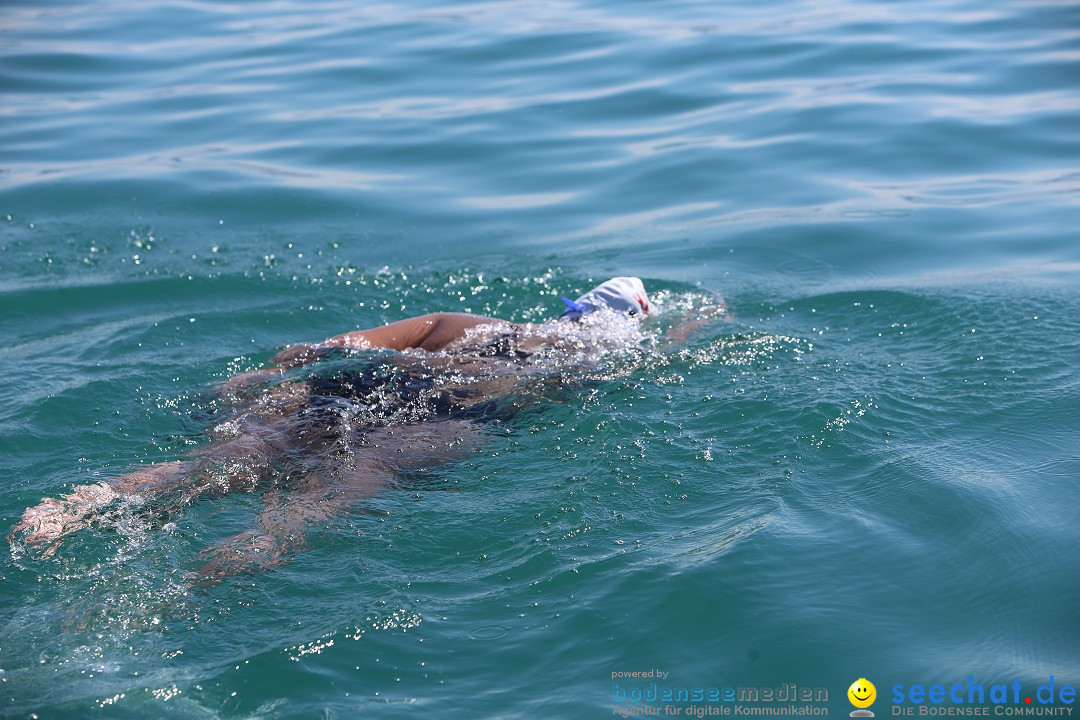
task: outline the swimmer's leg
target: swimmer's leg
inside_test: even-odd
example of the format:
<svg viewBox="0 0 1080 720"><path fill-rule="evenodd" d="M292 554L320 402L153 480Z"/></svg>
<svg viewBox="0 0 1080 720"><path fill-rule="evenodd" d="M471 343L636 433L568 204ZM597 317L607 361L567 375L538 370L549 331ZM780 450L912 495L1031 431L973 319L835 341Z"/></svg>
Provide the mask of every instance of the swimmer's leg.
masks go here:
<svg viewBox="0 0 1080 720"><path fill-rule="evenodd" d="M283 564L306 547L306 535L312 528L345 512L357 502L395 484L401 460L396 447L364 446L350 461L340 457L300 456L292 467L294 477L291 482L267 491L263 496L264 508L257 518L253 529L234 536L216 547L203 552L208 562L199 570L200 584L214 584L227 577L266 569ZM373 433L382 439L388 436L389 430L384 428Z"/></svg>
<svg viewBox="0 0 1080 720"><path fill-rule="evenodd" d="M234 536L218 546L203 553L208 562L200 569L201 584L213 584L227 577L265 569L288 562L288 558L304 549L306 532L313 526L342 512L341 502L330 487L318 482L316 486L294 491L274 489L264 495L265 508L258 516L255 528Z"/></svg>
<svg viewBox="0 0 1080 720"><path fill-rule="evenodd" d="M264 570L283 564L306 547L306 536L313 527L344 513L361 501L389 487L399 486L402 473L431 468L463 457L479 444L479 428L471 421L443 420L438 422L390 426L364 430L347 459L339 456L329 457L310 451L299 456L293 466L294 482L286 486L270 489L264 495L264 510L259 514L254 529L236 535L204 553L208 560L199 572L201 585L211 585L231 576Z"/></svg>
<svg viewBox="0 0 1080 720"><path fill-rule="evenodd" d="M227 441L207 446L197 451L198 459L159 463L143 467L106 482L80 486L57 498L47 498L37 505L27 509L8 536L9 542L14 543L20 534L26 547L33 550L43 548L40 557L47 558L54 555L64 537L98 522L105 510L119 501L130 500L142 505L151 503L159 510L174 512L201 498L220 495L237 490L253 491L270 467L275 448L268 440L253 434L243 434Z"/></svg>
<svg viewBox="0 0 1080 720"><path fill-rule="evenodd" d="M100 518L105 509L121 499L130 498L141 504L149 501L160 504L164 511L179 509L197 499L238 490L253 490L263 478L273 470L276 459L280 457L288 423L282 424L283 417L302 404L307 390L305 383L284 383L264 393L262 405L241 421L242 429L236 436L200 447L189 454L192 459L148 465L108 481L79 487L57 498L47 498L37 505L27 509L7 537L14 546L20 534L26 547L33 549L44 547L42 558L54 555L63 537L90 525Z"/></svg>

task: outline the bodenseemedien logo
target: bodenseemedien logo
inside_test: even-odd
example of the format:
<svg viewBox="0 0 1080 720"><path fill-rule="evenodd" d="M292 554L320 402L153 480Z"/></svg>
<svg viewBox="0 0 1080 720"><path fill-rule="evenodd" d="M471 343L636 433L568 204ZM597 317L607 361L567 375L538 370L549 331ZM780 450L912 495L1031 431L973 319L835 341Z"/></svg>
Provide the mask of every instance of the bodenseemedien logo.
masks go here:
<svg viewBox="0 0 1080 720"><path fill-rule="evenodd" d="M874 713L868 709L874 702L876 698L876 688L872 683L864 678L858 678L849 688L847 693L849 700L856 709L850 713L850 717L874 717Z"/></svg>

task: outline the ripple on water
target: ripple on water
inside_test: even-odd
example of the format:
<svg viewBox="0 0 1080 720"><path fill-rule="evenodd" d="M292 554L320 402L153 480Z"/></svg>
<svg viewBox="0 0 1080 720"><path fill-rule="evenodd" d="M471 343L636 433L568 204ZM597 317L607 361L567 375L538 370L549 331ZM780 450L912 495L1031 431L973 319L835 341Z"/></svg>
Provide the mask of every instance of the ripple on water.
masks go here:
<svg viewBox="0 0 1080 720"><path fill-rule="evenodd" d="M657 316L590 372L553 362L513 419L491 423L438 467L402 474L384 491L314 528L291 563L203 588L186 575L207 562L199 551L248 530L275 489L194 503L171 515L123 505L47 559L16 553L0 570L3 713L83 717L89 709L123 716L343 716L427 705L465 713L576 717L605 711L610 671L661 666L680 684L801 682L846 687L835 658L902 679L945 667L1027 681L1076 676L1075 574L1062 571L1075 544L1077 348L1076 5L1044 1L993 7L968 2L724 4L691 2L407 5L321 2L5 5L0 140L0 442L9 523L42 497L197 449L232 408L210 399L213 383L262 364L279 346L447 308L539 323L606 275L640 274L655 291ZM729 310L668 345L663 336L718 306L721 291Z"/></svg>

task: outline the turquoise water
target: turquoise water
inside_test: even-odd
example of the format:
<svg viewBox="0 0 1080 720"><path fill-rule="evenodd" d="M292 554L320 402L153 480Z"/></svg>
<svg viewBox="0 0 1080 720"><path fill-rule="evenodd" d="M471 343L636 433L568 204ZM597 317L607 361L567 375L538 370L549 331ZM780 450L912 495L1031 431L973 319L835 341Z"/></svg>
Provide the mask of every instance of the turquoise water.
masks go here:
<svg viewBox="0 0 1080 720"><path fill-rule="evenodd" d="M266 361L281 345L447 308L536 322L602 278L639 274L659 301L639 363L567 386L507 422L494 424L465 456L398 483L309 531L306 550L280 566L206 587L191 582L205 549L250 526L264 498L256 492L205 500L166 518L134 513L75 534L48 559L25 553L18 540L0 562L0 715L47 718L609 717L616 706L612 673L662 669L671 687L826 687L829 716L847 717L846 687L862 676L878 685L877 716L890 715L891 686L964 682L1080 685L1077 558L1080 317L1080 7L1066 2L490 3L190 2L138 3L7 2L0 10L0 455L4 533L40 499L205 445L214 384ZM680 307L722 293L732 311L673 346L656 340Z"/></svg>

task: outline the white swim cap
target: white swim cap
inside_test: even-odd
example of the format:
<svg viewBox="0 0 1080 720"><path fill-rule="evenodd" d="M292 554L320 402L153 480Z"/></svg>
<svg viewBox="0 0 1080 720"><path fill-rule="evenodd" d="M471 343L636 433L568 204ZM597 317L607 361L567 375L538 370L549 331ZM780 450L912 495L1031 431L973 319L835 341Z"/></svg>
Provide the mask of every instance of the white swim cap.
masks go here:
<svg viewBox="0 0 1080 720"><path fill-rule="evenodd" d="M641 280L636 277L616 277L600 285L573 301L566 298L561 299L568 306L561 317L575 319L604 308L631 315L647 315L650 307L648 297Z"/></svg>

